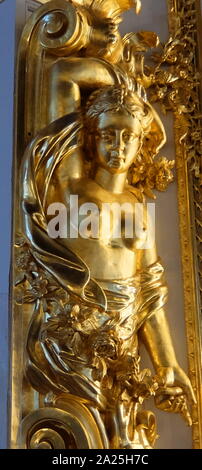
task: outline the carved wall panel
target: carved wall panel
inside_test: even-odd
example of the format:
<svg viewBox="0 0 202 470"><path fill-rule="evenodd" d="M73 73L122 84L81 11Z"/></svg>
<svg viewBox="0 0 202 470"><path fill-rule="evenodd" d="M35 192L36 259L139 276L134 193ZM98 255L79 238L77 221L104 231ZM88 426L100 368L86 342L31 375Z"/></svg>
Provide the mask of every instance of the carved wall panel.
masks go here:
<svg viewBox="0 0 202 470"><path fill-rule="evenodd" d="M156 407L167 412L179 413L193 430L193 448L202 448L201 422L201 252L201 110L199 1L168 0L170 39L163 45L155 32L134 31L121 37L119 27L121 14L130 9L134 15L140 13L141 1L104 0L100 2L53 0L39 7L28 20L22 34L17 61L16 136L13 241L12 337L10 444L12 448L154 448L157 435L155 414L147 409L147 399L153 396ZM148 206L160 192L165 192L172 181L174 164L176 165L186 328L189 366L189 378L178 364L164 311L167 295L164 268L151 238L152 226L146 213ZM121 214L121 233L116 237L111 229L104 233L96 230L98 220L102 229L107 216L102 204L129 204L124 221ZM174 113L176 162L160 156L167 137L161 118L166 113ZM139 345L141 341L145 344L156 372L140 365ZM91 204L91 229L79 219L84 204ZM133 237L122 234L131 213L136 230ZM60 216L51 226L51 216ZM58 222L62 231L57 239ZM75 234L78 221L81 227Z"/></svg>

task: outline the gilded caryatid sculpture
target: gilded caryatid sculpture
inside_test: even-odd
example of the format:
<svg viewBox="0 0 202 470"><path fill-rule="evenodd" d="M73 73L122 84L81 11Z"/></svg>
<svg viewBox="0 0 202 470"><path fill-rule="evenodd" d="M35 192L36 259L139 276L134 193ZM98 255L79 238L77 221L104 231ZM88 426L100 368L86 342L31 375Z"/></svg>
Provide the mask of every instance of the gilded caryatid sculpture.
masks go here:
<svg viewBox="0 0 202 470"><path fill-rule="evenodd" d="M131 33L121 38L118 27L121 13L134 6L138 13L140 1L100 1L90 2L55 0L47 3L37 10L26 25L21 41L19 57L19 76L24 78L25 89L19 93L19 105L22 111L18 134L18 144L20 176L19 226L16 241L16 304L25 306L27 317L24 328L24 389L25 405L18 435L19 446L30 448L67 448L132 449L153 448L157 436L155 415L147 409L147 398L153 396L157 407L165 411L180 413L190 425L191 419L188 404L195 400L190 381L177 362L164 309L167 298L167 288L164 276L164 268L156 250L152 206L147 204L147 197L153 197L152 189L165 190L172 179L171 169L174 164L161 157L154 160L166 141L164 128L159 116L149 102L146 91L152 78L144 72L143 52L159 43L157 36L150 32ZM139 347L140 342L144 343L152 360L155 372L142 368Z"/></svg>

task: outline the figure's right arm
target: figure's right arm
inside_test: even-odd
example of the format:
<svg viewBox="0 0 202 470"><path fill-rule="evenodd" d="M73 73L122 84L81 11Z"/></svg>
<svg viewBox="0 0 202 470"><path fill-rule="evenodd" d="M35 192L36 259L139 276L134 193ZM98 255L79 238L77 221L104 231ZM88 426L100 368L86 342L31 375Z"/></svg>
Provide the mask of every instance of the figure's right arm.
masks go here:
<svg viewBox="0 0 202 470"><path fill-rule="evenodd" d="M160 381L163 386L162 391L162 396L165 396L165 401L163 398L159 407L166 411L179 412L175 407L175 403L173 400L169 408L165 403L168 396L173 397L185 394L191 403L195 402L195 397L189 378L180 366L177 360L173 343L169 326L164 308L160 308L154 309L148 317L140 329L139 333L140 337L148 352ZM142 262L143 264L142 268L150 267L150 261L154 261L155 257L157 259L155 247L151 250L143 250ZM185 413L185 414L190 425L189 416L190 415ZM154 285L156 280L154 270ZM146 289L149 289L148 284ZM155 293L158 294L158 289Z"/></svg>
<svg viewBox="0 0 202 470"><path fill-rule="evenodd" d="M115 81L114 74L105 64L95 57L96 58L76 57L66 57L68 58L58 59L51 67L49 73L49 85L50 107L50 122L63 116L68 113L78 111L80 104L80 88L85 89L91 89L92 91L97 88L114 85Z"/></svg>

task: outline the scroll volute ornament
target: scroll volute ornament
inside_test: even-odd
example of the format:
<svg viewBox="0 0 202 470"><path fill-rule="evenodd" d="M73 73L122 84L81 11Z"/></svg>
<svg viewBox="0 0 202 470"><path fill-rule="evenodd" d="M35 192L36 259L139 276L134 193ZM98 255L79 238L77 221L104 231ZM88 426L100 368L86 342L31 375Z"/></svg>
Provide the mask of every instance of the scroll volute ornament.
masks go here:
<svg viewBox="0 0 202 470"><path fill-rule="evenodd" d="M49 123L49 108L48 104L50 99L49 82L49 68L54 62L54 56L60 56L70 55L76 50L82 48L85 44L90 28L84 15L76 10L73 4L64 0L58 0L49 2L35 11L26 23L19 47L18 66L19 94L19 100L18 104L19 108L23 114L24 124L24 135L20 138L21 145L25 148L30 139L35 136L37 132ZM88 34L85 33L88 28ZM22 128L22 120L20 124Z"/></svg>

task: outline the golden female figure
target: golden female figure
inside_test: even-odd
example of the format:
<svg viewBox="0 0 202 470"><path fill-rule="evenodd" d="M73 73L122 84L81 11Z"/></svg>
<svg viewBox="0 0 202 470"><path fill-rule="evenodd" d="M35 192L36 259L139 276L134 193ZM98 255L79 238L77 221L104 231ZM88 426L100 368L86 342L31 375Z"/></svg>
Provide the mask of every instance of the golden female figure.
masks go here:
<svg viewBox="0 0 202 470"><path fill-rule="evenodd" d="M32 256L39 267L43 269L47 280L54 279L68 294L67 302L60 303L60 310L52 308L46 309L39 301L29 329L27 345L27 375L31 383L42 395L46 395L45 402L55 409L70 413L71 404L76 404L82 415L87 436L96 431L100 438L100 448L146 448L154 445L156 434L155 417L151 412L143 411L141 405L146 398L154 394L157 406L167 411L179 412L190 422L186 399L195 400L190 381L177 362L164 310L167 294L167 289L163 277L164 270L156 252L155 243L148 245L148 221L141 230L142 217L135 209L138 200L129 181L129 171L145 148L151 148L154 154L163 145L165 138L162 124L152 107L137 94L123 86L104 88L93 93L88 100L83 118L79 112L72 113L52 123L33 140L25 153L22 176L22 209L24 233ZM51 216L50 205L55 203L63 204L67 209L68 231L64 238L51 238L50 233ZM79 210L78 224L82 223L81 206L87 203L99 208L90 218L97 217L99 228L94 237L88 227L74 236L75 209ZM104 204L121 206L121 235L115 238L113 230L107 232L102 230L104 222L103 210ZM145 343L157 374L153 377L148 369L141 371L138 347L140 339ZM131 217L137 229L133 237L128 237L125 230L127 222ZM69 201L72 196L78 196L78 208L72 208ZM90 430L86 416L91 417L93 425Z"/></svg>

